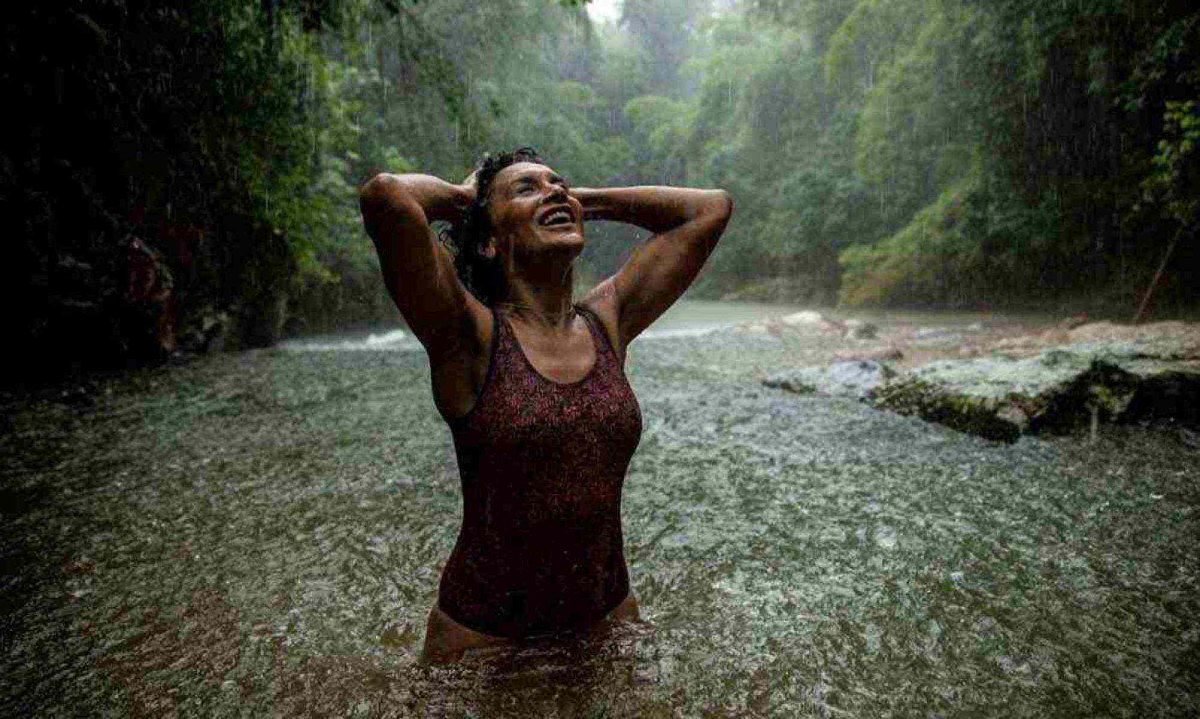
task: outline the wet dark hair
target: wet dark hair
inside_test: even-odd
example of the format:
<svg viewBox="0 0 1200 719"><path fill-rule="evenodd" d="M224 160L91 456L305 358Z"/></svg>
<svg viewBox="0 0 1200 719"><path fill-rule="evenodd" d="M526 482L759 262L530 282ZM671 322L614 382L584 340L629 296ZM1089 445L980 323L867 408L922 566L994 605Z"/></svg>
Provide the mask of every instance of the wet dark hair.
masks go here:
<svg viewBox="0 0 1200 719"><path fill-rule="evenodd" d="M461 281L485 306L503 298L507 290L505 277L498 257L489 258L480 253L492 235L493 229L488 212L490 190L497 174L506 167L522 162L546 164L533 147L522 147L515 150L497 155L485 154L476 168L476 197L462 222L454 224L440 233L441 240L451 251L454 256L456 270Z"/></svg>

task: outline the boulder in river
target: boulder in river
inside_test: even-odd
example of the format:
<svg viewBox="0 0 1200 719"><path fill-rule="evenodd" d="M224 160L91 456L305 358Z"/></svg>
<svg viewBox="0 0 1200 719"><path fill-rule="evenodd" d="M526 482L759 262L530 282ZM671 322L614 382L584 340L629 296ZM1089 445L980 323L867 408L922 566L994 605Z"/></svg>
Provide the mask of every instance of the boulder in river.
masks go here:
<svg viewBox="0 0 1200 719"><path fill-rule="evenodd" d="M808 310L794 313L780 317L778 322L787 328L796 330L811 329L822 332L842 334L845 330L845 323L825 316L819 312Z"/></svg>
<svg viewBox="0 0 1200 719"><path fill-rule="evenodd" d="M871 391L881 386L896 375L895 371L883 363L866 360L836 362L830 366L802 368L778 373L764 380L765 386L781 388L798 393L816 393L834 396L841 396L865 399Z"/></svg>
<svg viewBox="0 0 1200 719"><path fill-rule="evenodd" d="M946 327L920 327L913 332L909 340L914 346L931 347L943 347L959 343L962 339L961 333L954 329Z"/></svg>
<svg viewBox="0 0 1200 719"><path fill-rule="evenodd" d="M731 330L737 334L778 337L782 335L782 327L777 320L764 320L744 323L732 327Z"/></svg>
<svg viewBox="0 0 1200 719"><path fill-rule="evenodd" d="M1013 442L1023 434L1064 433L1108 423L1168 422L1187 427L1200 427L1200 345L1193 331L1150 334L1143 331L1104 328L1103 334L1121 339L1085 342L1043 349L1037 356L1018 358L1003 356L939 360L900 374L882 362L862 360L785 371L768 377L763 384L797 392L856 397L875 407L917 417L992 440ZM1098 328L1085 331L1094 336L1100 333Z"/></svg>
<svg viewBox="0 0 1200 719"><path fill-rule="evenodd" d="M833 352L833 356L837 361L866 360L880 362L904 360L904 351L893 345L859 348L840 349Z"/></svg>
<svg viewBox="0 0 1200 719"><path fill-rule="evenodd" d="M879 329L877 325L863 320L853 319L848 319L843 322L845 339L874 339L878 336Z"/></svg>
<svg viewBox="0 0 1200 719"><path fill-rule="evenodd" d="M828 318L816 311L801 311L792 314L745 322L734 326L730 329L738 334L753 335L768 335L778 338L789 335L845 334L847 323Z"/></svg>
<svg viewBox="0 0 1200 719"><path fill-rule="evenodd" d="M917 368L872 391L867 400L874 406L921 418L994 440L1015 441L1021 434L1046 432L1061 433L1083 428L1095 423L1125 423L1162 419L1194 427L1200 420L1200 355L1193 356L1187 347L1172 343L1107 342L1070 345L1048 350L1035 357L1022 359L990 358L939 361Z"/></svg>
<svg viewBox="0 0 1200 719"><path fill-rule="evenodd" d="M809 311L802 311L783 316L779 319L783 324L794 327L797 326L820 326L829 321L818 311Z"/></svg>

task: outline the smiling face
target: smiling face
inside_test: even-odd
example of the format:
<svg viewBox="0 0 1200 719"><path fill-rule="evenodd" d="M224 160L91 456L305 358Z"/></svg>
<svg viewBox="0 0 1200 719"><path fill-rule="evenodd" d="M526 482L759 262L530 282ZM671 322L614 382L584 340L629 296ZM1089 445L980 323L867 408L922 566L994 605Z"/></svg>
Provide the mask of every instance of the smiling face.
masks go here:
<svg viewBox="0 0 1200 719"><path fill-rule="evenodd" d="M520 264L524 259L546 258L548 253L568 255L573 260L584 248L583 210L578 200L568 194L566 181L546 165L529 162L520 162L503 168L495 177L488 191L488 210L493 232L493 242L488 247Z"/></svg>

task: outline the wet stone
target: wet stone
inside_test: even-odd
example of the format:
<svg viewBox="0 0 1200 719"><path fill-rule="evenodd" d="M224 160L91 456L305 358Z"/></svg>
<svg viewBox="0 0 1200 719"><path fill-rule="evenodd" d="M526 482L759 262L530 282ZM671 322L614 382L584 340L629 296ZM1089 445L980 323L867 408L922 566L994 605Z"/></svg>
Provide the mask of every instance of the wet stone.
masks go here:
<svg viewBox="0 0 1200 719"><path fill-rule="evenodd" d="M785 389L798 393L816 393L833 396L842 396L865 399L871 391L883 385L890 379L896 376L896 372L884 363L868 360L852 360L839 362L823 367L796 369L774 374L762 381L765 386Z"/></svg>
<svg viewBox="0 0 1200 719"><path fill-rule="evenodd" d="M1170 344L1153 344L1092 342L1049 349L1032 358L1013 360L1004 357L937 361L903 374L884 385L874 388L868 399L873 406L919 417L993 440L1013 441L1022 434L1061 433L1083 430L1099 423L1167 422L1194 427L1200 423L1200 357L1192 358Z"/></svg>
<svg viewBox="0 0 1200 719"><path fill-rule="evenodd" d="M1013 442L1025 434L1095 431L1097 425L1157 422L1192 428L1200 426L1200 348L1187 339L1164 336L1134 336L1124 333L1115 340L1097 340L1047 348L1032 357L1014 358L998 354L990 357L937 360L904 372L892 369L890 354L872 352L882 360L858 359L776 372L763 379L764 385L800 393L853 397L874 407L918 418L991 440ZM1079 329L1097 333L1091 324ZM834 356L851 354L839 349Z"/></svg>

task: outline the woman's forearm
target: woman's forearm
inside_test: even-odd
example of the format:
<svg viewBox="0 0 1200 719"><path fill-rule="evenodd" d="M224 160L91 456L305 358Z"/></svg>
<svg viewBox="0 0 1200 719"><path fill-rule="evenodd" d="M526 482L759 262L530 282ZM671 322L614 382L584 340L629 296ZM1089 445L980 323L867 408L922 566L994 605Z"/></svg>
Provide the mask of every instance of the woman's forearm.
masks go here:
<svg viewBox="0 0 1200 719"><path fill-rule="evenodd" d="M455 185L433 176L418 174L379 174L364 186L361 192L365 214L370 224L372 211L395 214L410 221L423 219L427 223L437 221L458 222L464 215L474 198L474 188L467 185Z"/></svg>
<svg viewBox="0 0 1200 719"><path fill-rule="evenodd" d="M660 186L640 186L615 188L575 188L570 191L583 204L585 220L604 220L630 223L656 233L661 233L702 218L727 212L730 197L724 191Z"/></svg>

